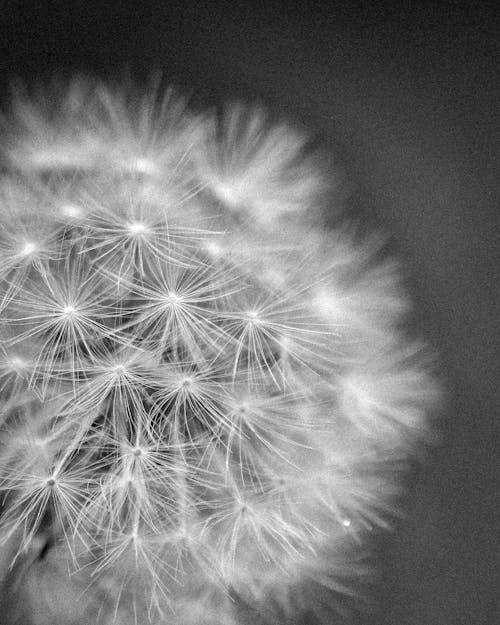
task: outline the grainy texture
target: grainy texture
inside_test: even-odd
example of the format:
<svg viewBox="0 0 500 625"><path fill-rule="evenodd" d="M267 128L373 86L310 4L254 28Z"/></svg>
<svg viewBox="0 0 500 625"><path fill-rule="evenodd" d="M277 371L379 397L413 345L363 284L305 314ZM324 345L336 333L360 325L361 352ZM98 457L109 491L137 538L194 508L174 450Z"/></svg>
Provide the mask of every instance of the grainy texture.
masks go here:
<svg viewBox="0 0 500 625"><path fill-rule="evenodd" d="M1 410L0 484L4 497L0 519L4 560L13 564L21 607L38 623L238 623L232 597L239 597L273 621L272 605L285 613L316 608L317 587L326 587L332 596L355 590L357 577L366 572L360 556L373 528L385 527L396 509L399 472L427 431L426 415L439 395L428 370L423 344L404 335L404 319L409 307L394 261L383 259L377 237L357 242L347 226L330 233L324 229L318 209L331 184L324 178L317 157L308 153L306 138L284 124L269 124L262 110L233 105L220 115L191 113L175 93L116 91L95 82L75 81L65 87L55 84L35 96L18 92L4 121L4 174L0 182L1 334L0 368Z"/></svg>

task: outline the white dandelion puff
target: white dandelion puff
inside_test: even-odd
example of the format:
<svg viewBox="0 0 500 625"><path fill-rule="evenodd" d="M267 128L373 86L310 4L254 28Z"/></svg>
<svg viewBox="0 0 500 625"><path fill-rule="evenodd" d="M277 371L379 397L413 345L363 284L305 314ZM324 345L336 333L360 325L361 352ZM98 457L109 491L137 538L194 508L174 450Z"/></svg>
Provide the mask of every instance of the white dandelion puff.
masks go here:
<svg viewBox="0 0 500 625"><path fill-rule="evenodd" d="M319 207L331 184L304 134L283 123L273 124L261 109L234 105L219 115L189 113L184 100L154 79L144 96L131 87L120 90L79 78L63 88L59 82L33 93L16 88L10 112L2 117L4 168L0 176L0 559L15 577L20 602L50 621L140 624L238 625L238 602L248 603L271 623L282 613L315 611L330 623L337 596L357 596L359 577L369 573L362 556L369 548L373 532L387 529L397 516L401 473L428 434L428 416L440 397L424 343L404 331L409 302L395 261L377 260L382 247L377 236L358 243L345 227L331 232L323 229Z"/></svg>

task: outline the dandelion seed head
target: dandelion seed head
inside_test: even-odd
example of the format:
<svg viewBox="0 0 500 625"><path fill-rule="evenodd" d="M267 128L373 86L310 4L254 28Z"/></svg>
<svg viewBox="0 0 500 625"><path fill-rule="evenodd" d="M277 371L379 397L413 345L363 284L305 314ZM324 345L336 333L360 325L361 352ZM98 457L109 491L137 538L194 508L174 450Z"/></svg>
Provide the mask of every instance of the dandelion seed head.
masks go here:
<svg viewBox="0 0 500 625"><path fill-rule="evenodd" d="M28 257L35 254L38 250L38 244L32 241L25 241L19 251L19 255L23 257Z"/></svg>
<svg viewBox="0 0 500 625"><path fill-rule="evenodd" d="M181 304L184 300L183 296L178 294L174 291L169 291L164 295L163 299L165 303L169 306L175 307Z"/></svg>
<svg viewBox="0 0 500 625"><path fill-rule="evenodd" d="M80 566L81 594L95 586L115 594L117 603L109 615L104 604L96 620L106 625L116 621L199 623L233 625L238 621L230 599L234 591L258 610L272 604L292 612L291 596L306 610L315 602L307 589L319 583L351 594L348 579L356 578L357 542L362 546L372 528L385 528L399 494L396 463L410 455L422 436L435 388L422 360L422 343L408 344L401 329L407 307L394 276L396 265L378 262L373 243L359 245L341 230L338 234L323 230L316 201L325 184L302 134L283 124L273 125L261 110L232 106L220 115L190 113L174 93L141 95L113 92L103 85L76 81L65 96L51 92L39 104L21 96L6 155L0 141L4 169L0 175L1 293L0 302L0 537L22 535L17 557L27 542L52 532L58 549L67 551L70 564ZM51 220L37 214L49 199ZM40 585L26 584L28 594Z"/></svg>
<svg viewBox="0 0 500 625"><path fill-rule="evenodd" d="M223 249L221 245L216 242L212 240L207 240L203 246L205 250L212 258L216 259L220 258L223 254Z"/></svg>
<svg viewBox="0 0 500 625"><path fill-rule="evenodd" d="M195 382L193 378L194 377L188 376L184 377L180 380L180 386L184 389L192 389L194 385Z"/></svg>
<svg viewBox="0 0 500 625"><path fill-rule="evenodd" d="M29 363L26 359L19 356L13 356L9 358L9 362L13 369L17 371L22 371L28 368L29 368Z"/></svg>
<svg viewBox="0 0 500 625"><path fill-rule="evenodd" d="M249 402L239 402L235 407L236 412L242 416L247 415L250 409L250 405Z"/></svg>
<svg viewBox="0 0 500 625"><path fill-rule="evenodd" d="M238 207L242 201L242 194L241 190L237 181L234 181L232 184L227 182L217 181L212 185L217 196L224 202L232 208Z"/></svg>
<svg viewBox="0 0 500 625"><path fill-rule="evenodd" d="M76 204L68 203L62 205L59 210L62 215L66 217L71 218L77 219L83 216L84 212L82 208Z"/></svg>
<svg viewBox="0 0 500 625"><path fill-rule="evenodd" d="M123 363L120 362L110 365L109 370L110 372L113 376L114 377L118 379L125 376L126 375L128 371L126 365Z"/></svg>
<svg viewBox="0 0 500 625"><path fill-rule="evenodd" d="M62 313L64 317L71 318L77 316L78 313L76 308L72 305L67 305L62 308Z"/></svg>
<svg viewBox="0 0 500 625"><path fill-rule="evenodd" d="M133 221L128 223L127 223L126 227L131 236L139 236L147 234L150 228L145 223L138 221Z"/></svg>
<svg viewBox="0 0 500 625"><path fill-rule="evenodd" d="M258 325L263 322L259 312L260 311L254 310L249 310L245 312L245 318L249 324L254 325Z"/></svg>
<svg viewBox="0 0 500 625"><path fill-rule="evenodd" d="M338 310L338 304L332 294L327 292L323 289L317 289L315 294L312 299L313 304L315 309L319 314L325 318L328 318Z"/></svg>

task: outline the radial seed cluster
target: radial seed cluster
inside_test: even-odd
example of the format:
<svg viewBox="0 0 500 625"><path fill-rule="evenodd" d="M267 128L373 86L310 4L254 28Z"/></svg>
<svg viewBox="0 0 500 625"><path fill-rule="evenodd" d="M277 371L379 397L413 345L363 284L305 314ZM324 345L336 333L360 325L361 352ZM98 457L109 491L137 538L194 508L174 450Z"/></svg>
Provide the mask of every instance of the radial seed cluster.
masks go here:
<svg viewBox="0 0 500 625"><path fill-rule="evenodd" d="M29 599L42 613L66 587L65 610L86 611L86 623L235 624L234 595L258 606L307 607L307 589L320 584L342 592L357 571L355 552L373 528L385 525L397 493L397 470L425 429L425 414L435 391L420 356L421 346L405 339L400 326L408 306L393 261L375 262L376 242L354 243L347 230L325 231L317 207L327 188L303 137L284 124L270 125L261 110L232 105L222 115L191 113L173 92L139 96L112 90L93 82L75 81L64 92L56 87L31 96L18 92L3 122L3 166L0 182L0 538L13 566L37 545L48 544L26 577Z"/></svg>

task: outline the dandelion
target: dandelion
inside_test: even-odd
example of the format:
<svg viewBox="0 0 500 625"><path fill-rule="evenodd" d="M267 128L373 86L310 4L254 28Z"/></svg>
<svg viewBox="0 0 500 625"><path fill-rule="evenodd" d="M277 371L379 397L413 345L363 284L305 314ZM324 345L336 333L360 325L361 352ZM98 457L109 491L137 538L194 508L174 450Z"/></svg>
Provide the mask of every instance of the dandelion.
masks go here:
<svg viewBox="0 0 500 625"><path fill-rule="evenodd" d="M319 157L311 153L305 136L283 123L273 125L261 110L232 105L221 116L192 114L172 89L162 96L158 80L144 97L132 89L119 92L96 82L76 80L62 89L57 83L34 96L18 88L4 123L4 167L0 185L0 562L6 561L25 597L19 601L53 621L104 624L238 625L237 602L250 603L264 618L276 623L281 612L315 610L320 587L328 597L329 623L338 596L357 594L357 578L369 568L361 561L375 530L388 528L398 513L399 475L426 436L428 417L439 396L423 342L408 337L403 327L409 304L394 261L376 261L381 246L376 236L360 244L345 230L325 232L318 207L328 186ZM93 601L63 604L52 580L66 587L69 596L91 597Z"/></svg>

